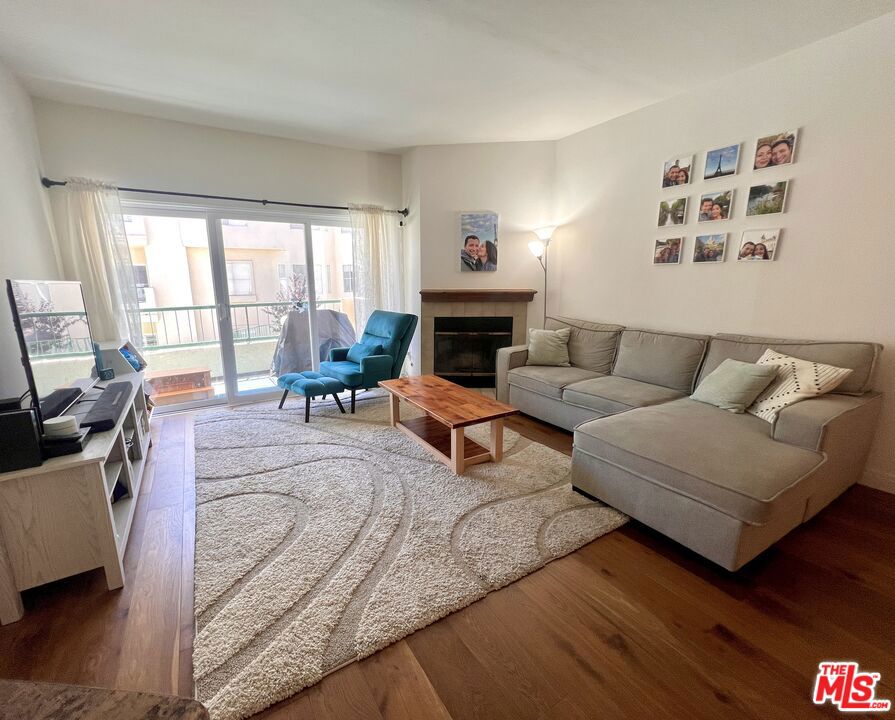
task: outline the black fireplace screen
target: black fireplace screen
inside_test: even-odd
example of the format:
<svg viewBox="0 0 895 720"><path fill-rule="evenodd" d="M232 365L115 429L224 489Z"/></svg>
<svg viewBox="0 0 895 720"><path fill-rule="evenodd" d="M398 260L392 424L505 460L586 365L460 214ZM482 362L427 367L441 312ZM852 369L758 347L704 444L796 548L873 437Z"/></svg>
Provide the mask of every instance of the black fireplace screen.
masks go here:
<svg viewBox="0 0 895 720"><path fill-rule="evenodd" d="M434 321L434 374L468 387L493 387L495 383L497 350L512 344L513 317L436 317Z"/></svg>

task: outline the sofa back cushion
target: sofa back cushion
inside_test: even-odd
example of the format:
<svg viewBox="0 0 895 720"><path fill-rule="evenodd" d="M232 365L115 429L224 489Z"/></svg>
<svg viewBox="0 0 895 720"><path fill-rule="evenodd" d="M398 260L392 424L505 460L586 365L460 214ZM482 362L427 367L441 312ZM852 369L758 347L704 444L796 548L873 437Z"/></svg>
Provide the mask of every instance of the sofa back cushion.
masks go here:
<svg viewBox="0 0 895 720"><path fill-rule="evenodd" d="M696 376L705 353L708 337L700 335L690 335L631 329L626 329L622 333L612 374L673 389L685 394L692 393Z"/></svg>
<svg viewBox="0 0 895 720"><path fill-rule="evenodd" d="M720 365L727 358L754 363L769 349L801 359L854 370L835 390L837 394L860 395L871 389L873 373L882 346L876 343L796 340L729 334L718 334L711 339L705 361L700 372L700 381Z"/></svg>
<svg viewBox="0 0 895 720"><path fill-rule="evenodd" d="M610 372L615 355L620 334L624 328L620 325L596 323L561 317L548 317L545 328L552 329L570 328L571 332L568 347L570 361L572 366L600 373L606 374Z"/></svg>

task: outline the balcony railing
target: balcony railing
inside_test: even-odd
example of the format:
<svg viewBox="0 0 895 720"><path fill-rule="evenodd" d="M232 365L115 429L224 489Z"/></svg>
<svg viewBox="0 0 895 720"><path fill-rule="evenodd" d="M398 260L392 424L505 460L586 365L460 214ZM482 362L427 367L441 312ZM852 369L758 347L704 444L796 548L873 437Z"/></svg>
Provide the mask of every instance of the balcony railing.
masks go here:
<svg viewBox="0 0 895 720"><path fill-rule="evenodd" d="M184 348L217 344L220 340L215 305L191 305L181 306L141 308L139 312L144 338L144 346L148 349ZM76 322L87 317L86 312L24 312L20 317L31 357L53 356L60 357L93 353L89 337L84 337L86 326ZM234 343L245 343L254 341L275 339L279 337L282 321L291 309L305 310L308 303L279 302L231 303L231 319ZM317 307L342 311L342 300L317 300ZM71 329L79 324L81 328L74 336ZM52 328L55 321L59 327Z"/></svg>
<svg viewBox="0 0 895 720"><path fill-rule="evenodd" d="M215 305L180 306L140 308L140 317L144 339L144 347L148 349L163 348L181 348L214 344L220 341ZM242 343L279 338L283 319L291 309L304 310L308 303L288 302L257 302L253 303L234 303L230 305L231 323L234 343ZM341 300L317 300L317 307L341 311Z"/></svg>
<svg viewBox="0 0 895 720"><path fill-rule="evenodd" d="M19 315L30 357L54 356L59 357L89 354L93 352L87 330L86 323L82 322L87 316L86 312L26 312ZM77 328L76 334L72 335L72 328Z"/></svg>

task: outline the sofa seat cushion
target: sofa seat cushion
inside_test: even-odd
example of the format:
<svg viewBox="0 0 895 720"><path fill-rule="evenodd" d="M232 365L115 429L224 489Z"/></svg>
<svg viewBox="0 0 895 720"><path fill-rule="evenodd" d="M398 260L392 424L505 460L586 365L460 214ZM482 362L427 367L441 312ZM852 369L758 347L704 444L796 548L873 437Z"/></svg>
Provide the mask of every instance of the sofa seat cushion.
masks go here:
<svg viewBox="0 0 895 720"><path fill-rule="evenodd" d="M507 377L508 383L548 397L562 399L563 388L570 384L584 380L596 378L599 374L585 369L572 367L532 366L523 366L509 371Z"/></svg>
<svg viewBox="0 0 895 720"><path fill-rule="evenodd" d="M605 376L573 383L563 389L562 400L567 403L596 411L604 415L618 413L637 407L642 407L670 401L682 397L682 393L665 387L617 376Z"/></svg>
<svg viewBox="0 0 895 720"><path fill-rule="evenodd" d="M583 423L576 428L574 436L575 448L660 486L704 504L746 523L760 526L773 518L775 502L785 502L783 496L825 461L821 453L775 441L771 436L772 425L750 415L730 413L710 405L684 398L672 402L637 409Z"/></svg>
<svg viewBox="0 0 895 720"><path fill-rule="evenodd" d="M344 361L325 361L320 363L320 368L321 372L330 377L336 378L349 387L359 387L363 382L363 375L358 364L346 360Z"/></svg>

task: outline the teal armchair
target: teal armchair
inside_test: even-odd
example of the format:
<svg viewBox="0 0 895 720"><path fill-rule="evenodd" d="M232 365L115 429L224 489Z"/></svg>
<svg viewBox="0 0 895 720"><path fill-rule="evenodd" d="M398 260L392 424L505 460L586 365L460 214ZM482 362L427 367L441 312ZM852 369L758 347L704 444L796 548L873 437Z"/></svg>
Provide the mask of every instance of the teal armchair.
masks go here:
<svg viewBox="0 0 895 720"><path fill-rule="evenodd" d="M328 360L321 363L320 372L324 375L339 379L351 392L351 413L355 413L355 397L357 389L377 388L379 381L398 378L418 321L417 315L375 310L370 316L360 342L368 346L377 345L382 348L381 354L369 355L354 363L348 359L349 348L332 348Z"/></svg>

